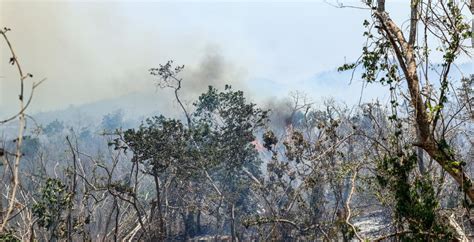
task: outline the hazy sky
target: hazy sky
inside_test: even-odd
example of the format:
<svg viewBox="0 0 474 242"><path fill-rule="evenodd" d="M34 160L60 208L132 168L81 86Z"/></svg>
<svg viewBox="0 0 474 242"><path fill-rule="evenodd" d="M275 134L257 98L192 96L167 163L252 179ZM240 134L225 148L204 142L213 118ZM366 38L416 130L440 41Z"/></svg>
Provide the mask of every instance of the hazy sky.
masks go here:
<svg viewBox="0 0 474 242"><path fill-rule="evenodd" d="M71 104L76 105L119 96L129 93L155 89L147 70L172 58L176 63L186 65L185 77L195 83L189 85L195 91L206 87L206 83L217 84L232 83L261 97L282 96L292 90L303 90L313 97L324 96L341 96L349 98L358 98L359 88L347 85L349 80L318 80L318 75L332 71L346 60L350 62L359 56L363 42L363 20L370 17L367 10L339 9L321 1L295 3L263 1L259 3L243 2L147 2L123 1L119 2L103 1L72 2L68 1L10 1L0 0L0 26L9 26L12 30L8 34L16 50L25 71L35 74L34 81L46 76L47 80L38 90L32 110L34 112L64 108ZM4 45L1 41L0 106L6 111L18 93L18 83L15 70L7 64L9 55ZM388 6L393 18L402 20L408 18L407 1L396 1ZM340 90L345 93L328 93L328 90ZM359 1L344 1L353 4L359 4ZM322 82L326 88L320 88L318 82ZM31 86L31 80L27 80L27 86Z"/></svg>

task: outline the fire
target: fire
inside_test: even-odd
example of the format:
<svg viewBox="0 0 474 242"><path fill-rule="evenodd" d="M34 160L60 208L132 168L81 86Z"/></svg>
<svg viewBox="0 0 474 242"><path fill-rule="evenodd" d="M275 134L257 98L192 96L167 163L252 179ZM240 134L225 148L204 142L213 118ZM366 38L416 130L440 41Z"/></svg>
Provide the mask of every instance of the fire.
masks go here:
<svg viewBox="0 0 474 242"><path fill-rule="evenodd" d="M264 145L257 139L256 139L250 143L254 145L256 150L259 152L262 152L266 149L262 146Z"/></svg>

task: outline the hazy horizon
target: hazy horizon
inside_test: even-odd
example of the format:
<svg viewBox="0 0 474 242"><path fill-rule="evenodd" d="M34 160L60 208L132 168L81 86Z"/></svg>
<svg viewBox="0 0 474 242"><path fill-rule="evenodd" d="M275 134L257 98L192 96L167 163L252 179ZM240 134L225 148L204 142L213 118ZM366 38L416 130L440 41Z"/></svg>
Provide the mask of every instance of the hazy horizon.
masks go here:
<svg viewBox="0 0 474 242"><path fill-rule="evenodd" d="M48 78L38 89L29 112L34 113L64 109L72 105L79 105L117 98L132 93L146 92L154 89L153 78L148 73L148 69L171 60L186 66L182 76L186 81L184 95L195 96L206 89L209 84L222 88L225 83L247 92L253 99L262 100L285 96L292 91L304 91L312 99L333 96L350 103L359 99L361 84L357 79L349 86L349 75L333 73L328 77L323 75L334 72L339 65L353 61L359 56L364 41L362 21L367 17L367 11L347 8L337 8L322 1L293 3L277 2L218 2L118 2L100 1L92 2L0 1L0 25L13 29L8 33L25 71L33 73L36 77L25 82L28 91L32 81ZM0 107L3 113L10 113L17 109L18 81L16 70L9 65L7 48L3 44L0 48L2 60L0 75ZM388 5L393 18L401 21L407 18L406 5L397 1ZM365 98L369 100L378 96L377 86L369 86ZM157 99L167 95L162 92L157 92ZM358 1L344 1L357 6ZM460 58L460 64L470 59ZM326 22L331 22L331 27L326 26Z"/></svg>

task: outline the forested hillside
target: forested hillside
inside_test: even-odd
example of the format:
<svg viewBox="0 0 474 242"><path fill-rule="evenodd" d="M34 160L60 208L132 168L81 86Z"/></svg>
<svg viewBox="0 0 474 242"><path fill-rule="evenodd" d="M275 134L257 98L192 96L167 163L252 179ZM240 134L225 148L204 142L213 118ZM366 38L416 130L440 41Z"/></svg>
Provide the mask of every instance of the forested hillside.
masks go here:
<svg viewBox="0 0 474 242"><path fill-rule="evenodd" d="M42 73L29 73L29 68L22 61L30 57L11 39L23 31L12 26L2 27L2 58L15 73L19 92L16 100L4 100L18 111L0 116L0 241L405 241L474 241L474 183L474 77L470 63L458 63L459 58L470 58L472 51L471 1L406 0L409 18L402 22L394 21L384 0L364 1L356 6L331 1L332 8L352 8L367 15L363 22L365 43L360 48L360 58L340 63L337 72L345 73L343 83L361 80L363 90L346 87L360 99L358 103L346 103L336 98L316 97L303 89L262 102L255 100L254 95L274 90L261 84L261 90L242 91L224 80L216 81L194 97L182 90L198 86L182 63L169 61L148 69L149 63L143 63L143 70L150 78L149 89L156 89L153 95L136 93L110 101L96 102L59 112L29 113L30 108L49 81ZM375 86L388 101L362 99L365 89ZM333 81L328 73L318 78ZM216 76L202 74L199 78Z"/></svg>

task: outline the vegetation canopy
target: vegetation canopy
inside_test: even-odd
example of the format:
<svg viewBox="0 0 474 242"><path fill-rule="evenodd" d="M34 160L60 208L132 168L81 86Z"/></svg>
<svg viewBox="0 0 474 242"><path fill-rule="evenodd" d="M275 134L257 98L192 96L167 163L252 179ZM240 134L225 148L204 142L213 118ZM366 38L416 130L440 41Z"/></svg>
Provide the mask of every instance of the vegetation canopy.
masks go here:
<svg viewBox="0 0 474 242"><path fill-rule="evenodd" d="M41 114L28 115L38 88L43 82L24 70L11 39L17 33L6 27L0 30L9 64L18 75L17 111L0 120L0 241L321 241L474 241L474 185L473 181L474 103L473 75L457 74L459 59L471 56L468 41L472 36L471 17L466 14L473 9L471 1L412 0L406 3L408 19L402 22L395 20L385 0L365 1L358 5L348 5L335 1L328 4L341 9L347 8L364 13L367 19L362 21L364 42L358 59L340 65L336 71L350 73L351 79L359 78L363 83L362 87L379 86L387 99L364 102L351 106L330 98L315 102L301 92L291 92L288 98L277 97L266 102L256 101L255 90L243 91L214 80L226 77L222 73L188 68L170 61L148 70L153 83L168 102L170 113L162 110L146 116L133 116L122 110L108 110L93 121L83 121L83 116L42 118ZM201 79L209 79L211 84L201 94L196 94ZM219 63L212 59L201 68L219 68ZM15 100L6 100L13 106Z"/></svg>

